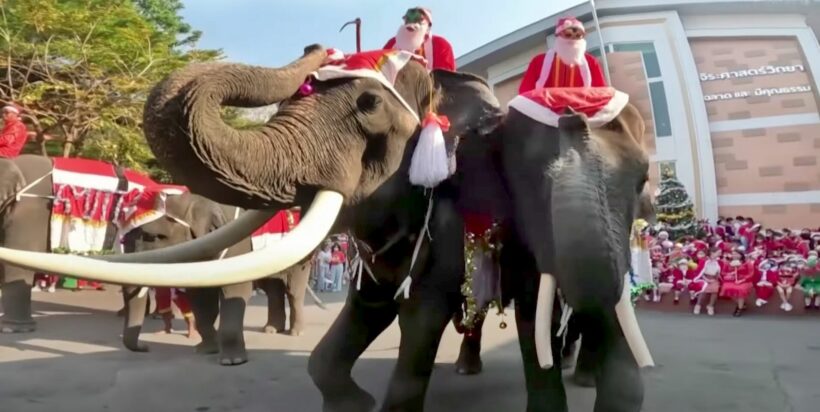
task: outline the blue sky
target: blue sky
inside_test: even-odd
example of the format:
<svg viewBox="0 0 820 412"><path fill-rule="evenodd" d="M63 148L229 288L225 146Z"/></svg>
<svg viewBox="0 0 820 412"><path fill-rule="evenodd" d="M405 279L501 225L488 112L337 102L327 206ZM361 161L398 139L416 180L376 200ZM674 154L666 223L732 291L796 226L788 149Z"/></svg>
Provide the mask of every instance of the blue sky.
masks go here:
<svg viewBox="0 0 820 412"><path fill-rule="evenodd" d="M415 6L429 7L433 14L433 32L447 38L453 46L456 58L490 41L542 18L583 2L578 0L444 0L423 2L399 0L184 0L185 8L181 14L194 28L205 32L198 46L205 48L222 48L229 60L251 64L274 66L286 64L301 55L304 46L315 43L349 52L355 51L355 30L352 25L339 34L342 24L357 17L362 19L362 46L364 50L380 48L395 33L407 8Z"/></svg>

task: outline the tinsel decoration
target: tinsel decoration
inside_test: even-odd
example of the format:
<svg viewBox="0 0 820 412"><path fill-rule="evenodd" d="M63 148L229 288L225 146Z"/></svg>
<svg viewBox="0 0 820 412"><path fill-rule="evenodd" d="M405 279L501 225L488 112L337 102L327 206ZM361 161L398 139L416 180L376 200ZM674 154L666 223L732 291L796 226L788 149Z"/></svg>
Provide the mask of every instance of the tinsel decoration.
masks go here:
<svg viewBox="0 0 820 412"><path fill-rule="evenodd" d="M698 227L697 220L694 211L694 206L682 183L676 178L675 173L668 169L664 172L658 188L658 193L655 200L656 217L661 227L669 233L671 239L677 240L685 236L693 236L697 233Z"/></svg>
<svg viewBox="0 0 820 412"><path fill-rule="evenodd" d="M477 254L482 254L489 251L492 255L493 260L497 261L498 254L501 248L501 244L496 235L498 231L498 226L495 222L491 228L487 229L478 239L475 234L470 232L465 231L464 240L465 272L464 281L461 286L461 292L465 299L464 312L460 324L469 332L475 325L477 319L485 317L490 307L495 306L499 308L499 314L503 315L503 308L500 302L492 301L486 308L478 308L476 297L473 290L473 281L477 268L475 261ZM506 321L499 324L502 329L506 328Z"/></svg>

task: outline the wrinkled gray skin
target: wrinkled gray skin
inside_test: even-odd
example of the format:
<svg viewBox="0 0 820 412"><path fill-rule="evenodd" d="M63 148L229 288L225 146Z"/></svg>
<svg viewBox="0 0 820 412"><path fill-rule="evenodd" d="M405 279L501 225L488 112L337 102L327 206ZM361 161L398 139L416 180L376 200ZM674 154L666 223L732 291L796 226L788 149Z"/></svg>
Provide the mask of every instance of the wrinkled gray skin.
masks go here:
<svg viewBox="0 0 820 412"><path fill-rule="evenodd" d="M0 159L0 217L2 224L0 231L0 244L5 247L30 251L45 252L49 251L50 225L52 202L53 180L49 174L52 170L52 160L47 157L32 155L22 155L13 159ZM36 328L36 323L32 317L31 300L31 289L35 272L3 263L0 275L2 309L3 315L0 321L0 331L7 333L33 332ZM35 182L46 176L32 187L26 189L26 194L40 196L36 197L24 196L18 201L14 198L18 192ZM115 229L109 222L109 243L113 244ZM121 174L121 169L117 168L117 172Z"/></svg>
<svg viewBox="0 0 820 412"><path fill-rule="evenodd" d="M513 299L528 392L527 411L567 411L566 396L561 379L562 349L560 338L553 338L554 369L544 370L538 366L534 338L535 309L540 273L554 273L564 298L574 310L571 333L584 335L577 368L591 375L598 392L595 411L639 411L643 401L643 386L637 365L626 343L613 309L620 297L629 260L628 236L631 224L636 217L652 218L651 204L644 188L647 177L648 158L642 147L644 124L634 106L628 105L618 117L603 128L590 131L582 116L569 114L560 119L559 128L551 128L537 123L512 108L501 126L488 136L465 140L459 151L459 183L463 189L459 201L463 209L492 214L502 219L503 246L501 255L502 287L505 300ZM553 316L552 332L557 332L561 309L557 298ZM466 352L478 359L473 347Z"/></svg>
<svg viewBox="0 0 820 412"><path fill-rule="evenodd" d="M250 282L216 288L190 288L186 290L194 315L196 328L203 341L196 347L197 353L210 354L219 353L220 365L238 365L248 361L243 335L243 325L246 307L251 295L252 287ZM236 215L236 207L222 205L200 196L187 193L177 196L169 196L166 202L166 215L131 231L125 237L125 253L148 251L167 247L200 237L232 221ZM259 285L268 295L268 321L263 330L268 333L285 332L285 295L290 303L291 319L289 334L296 336L302 335L305 326L304 311L304 298L310 272L310 261L305 260L270 278L260 280ZM123 345L131 351L144 352L149 348L138 340L144 318L147 296L138 297L139 287L123 287L123 294L126 304L126 310L123 334ZM228 248L225 257L230 257L251 252L250 237ZM221 319L218 332L214 327L217 316ZM217 255L206 259L217 259Z"/></svg>

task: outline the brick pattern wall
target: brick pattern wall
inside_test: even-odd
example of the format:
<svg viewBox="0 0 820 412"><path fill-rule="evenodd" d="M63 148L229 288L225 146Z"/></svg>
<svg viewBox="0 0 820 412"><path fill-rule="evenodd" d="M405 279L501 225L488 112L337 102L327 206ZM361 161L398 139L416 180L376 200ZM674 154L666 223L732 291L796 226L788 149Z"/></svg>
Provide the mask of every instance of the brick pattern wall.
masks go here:
<svg viewBox="0 0 820 412"><path fill-rule="evenodd" d="M628 94L630 103L636 106L644 120L646 127L644 141L647 152L652 156L656 151L654 121L647 80L643 64L641 52L614 52L607 54L607 58L612 86L621 91Z"/></svg>
<svg viewBox="0 0 820 412"><path fill-rule="evenodd" d="M796 229L806 227L817 228L820 224L820 204L792 204L788 205L767 205L745 206L719 206L719 214L723 216L750 216L765 227L780 228L786 227Z"/></svg>
<svg viewBox="0 0 820 412"><path fill-rule="evenodd" d="M760 129L750 129L728 132L712 133L712 141L718 192L720 194L757 193L762 192L787 192L820 190L820 161L817 156L820 152L820 124Z"/></svg>
<svg viewBox="0 0 820 412"><path fill-rule="evenodd" d="M736 99L705 102L710 122L751 118L776 115L815 113L819 111L814 92L768 96L754 96L754 91L759 88L770 88L811 85L811 76L798 41L793 38L776 39L691 39L690 44L699 73L717 73L753 69L769 65L778 66L803 65L806 71L700 82L705 95L728 92L749 91L751 97Z"/></svg>

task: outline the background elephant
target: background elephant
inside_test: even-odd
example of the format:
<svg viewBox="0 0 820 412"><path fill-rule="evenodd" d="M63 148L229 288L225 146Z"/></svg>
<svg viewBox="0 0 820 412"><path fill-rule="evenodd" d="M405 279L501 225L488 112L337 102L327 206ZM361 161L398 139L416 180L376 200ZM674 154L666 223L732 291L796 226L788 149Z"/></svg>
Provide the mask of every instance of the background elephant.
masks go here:
<svg viewBox="0 0 820 412"><path fill-rule="evenodd" d="M191 303L197 330L202 339L196 351L204 354L219 353L221 365L237 365L247 361L243 332L245 309L252 293L252 283L246 282L219 288L187 288L186 293ZM130 231L124 239L126 253L154 250L181 243L204 235L232 221L237 214L237 207L222 205L198 195L185 193L177 196L169 196L166 201L166 212L164 216ZM300 336L305 328L304 298L310 273L310 261L306 260L271 278L260 279L259 285L266 292L268 301L268 320L263 330L268 333L284 332L286 323L285 300L286 296L290 306L290 335ZM126 303L126 316L123 333L123 343L128 349L139 352L147 351L148 347L138 341L144 318L147 295L139 296L140 287L123 287L123 292ZM225 258L251 252L251 239L246 238L213 258ZM214 326L217 316L221 319L218 333Z"/></svg>
<svg viewBox="0 0 820 412"><path fill-rule="evenodd" d="M50 222L52 211L53 182L51 174L53 167L52 158L36 155L22 155L13 159L0 159L0 218L2 222L0 233L0 244L9 248L40 252L50 252ZM2 309L3 315L0 321L0 332L33 332L37 325L32 317L31 300L31 288L35 272L21 267L3 263L0 275ZM115 240L116 229L109 219L104 248L111 248ZM127 185L122 168L116 167L115 171L120 179L120 189L125 190ZM17 196L21 191L26 192L21 196Z"/></svg>

